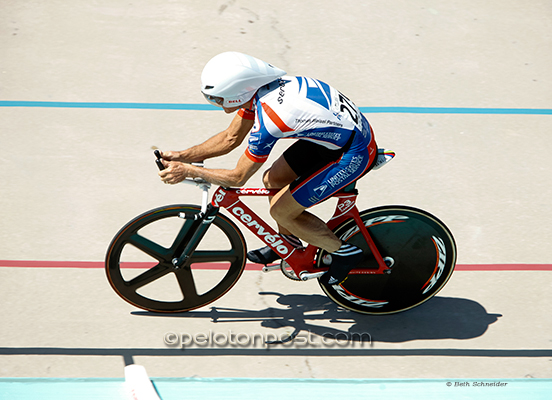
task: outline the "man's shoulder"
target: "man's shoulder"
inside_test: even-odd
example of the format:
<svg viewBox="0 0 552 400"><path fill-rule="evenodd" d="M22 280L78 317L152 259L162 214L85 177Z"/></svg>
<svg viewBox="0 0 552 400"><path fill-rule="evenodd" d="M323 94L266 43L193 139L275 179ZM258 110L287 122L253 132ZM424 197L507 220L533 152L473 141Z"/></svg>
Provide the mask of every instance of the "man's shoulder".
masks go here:
<svg viewBox="0 0 552 400"><path fill-rule="evenodd" d="M262 103L268 105L274 110L279 109L309 108L309 100L312 100L313 95L324 92L328 103L327 108L332 99L331 87L323 82L315 79L303 76L290 76L286 75L265 86L258 91L257 98L257 103Z"/></svg>
<svg viewBox="0 0 552 400"><path fill-rule="evenodd" d="M286 75L260 88L257 95L259 99L269 101L274 97L282 96L285 93L291 90L292 91L294 87L299 85L299 81L301 77L290 76Z"/></svg>

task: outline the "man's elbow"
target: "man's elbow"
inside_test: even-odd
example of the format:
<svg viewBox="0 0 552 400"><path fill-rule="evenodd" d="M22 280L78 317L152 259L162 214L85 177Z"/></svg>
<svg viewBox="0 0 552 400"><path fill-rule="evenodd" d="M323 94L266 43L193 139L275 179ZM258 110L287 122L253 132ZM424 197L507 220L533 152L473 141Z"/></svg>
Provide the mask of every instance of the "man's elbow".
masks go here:
<svg viewBox="0 0 552 400"><path fill-rule="evenodd" d="M251 175L241 172L235 171L235 172L232 177L232 186L235 187L243 187L248 181Z"/></svg>
<svg viewBox="0 0 552 400"><path fill-rule="evenodd" d="M235 184L232 186L238 187L242 187L246 184L249 179L249 177L240 177L235 180Z"/></svg>

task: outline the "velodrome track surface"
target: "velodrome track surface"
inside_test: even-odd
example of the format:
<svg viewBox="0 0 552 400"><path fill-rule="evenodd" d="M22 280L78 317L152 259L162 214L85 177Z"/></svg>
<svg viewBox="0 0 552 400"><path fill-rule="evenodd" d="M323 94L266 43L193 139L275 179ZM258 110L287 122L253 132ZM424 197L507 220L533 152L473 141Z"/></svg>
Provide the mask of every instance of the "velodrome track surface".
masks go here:
<svg viewBox="0 0 552 400"><path fill-rule="evenodd" d="M508 385L471 393L488 398L516 398L522 392L541 399L552 378L552 323L547 309L551 301L550 206L552 87L552 5L545 1L475 1L255 2L251 1L177 2L149 1L26 1L0 1L0 118L2 195L0 199L0 284L3 307L0 311L0 398L11 390L32 399L31 385L62 384L55 378L87 378L79 388L121 383L124 366L135 363L145 366L150 376L160 378L191 378L186 387L209 383L199 378L251 378L262 384L261 378L316 378L350 386L360 381L338 383L332 379L379 380L367 391L376 398L387 393L381 387L396 379L447 388L449 399L469 395L454 384L508 381ZM371 121L379 146L395 150L398 156L388 166L360 180L359 209L388 204L405 204L425 209L441 218L453 232L458 246L458 269L436 299L408 312L380 318L342 311L325 298L316 282L295 283L276 272L264 274L251 265L236 286L211 306L184 314L160 316L138 310L120 300L107 282L101 265L111 238L128 220L151 208L167 204L200 202L200 193L188 187L160 184L151 149L180 149L199 142L225 128L232 118L204 104L198 85L202 67L213 55L226 50L243 51L277 65L293 75L308 75L327 81L351 98ZM188 348L166 344L168 338L189 335L285 335L299 329L313 343L267 349L262 343ZM345 334L355 331L370 334L370 346L321 344L322 333ZM207 162L207 167L233 167L244 147L232 154ZM249 203L264 218L270 221L264 198ZM334 202L318 206L319 216L330 216ZM278 142L267 167L288 145ZM257 239L244 232L250 249L262 245ZM412 398L430 393L401 386ZM334 393L320 381L318 398ZM260 188L260 172L247 185ZM280 387L294 387L294 380L282 382ZM229 383L238 389L244 381Z"/></svg>

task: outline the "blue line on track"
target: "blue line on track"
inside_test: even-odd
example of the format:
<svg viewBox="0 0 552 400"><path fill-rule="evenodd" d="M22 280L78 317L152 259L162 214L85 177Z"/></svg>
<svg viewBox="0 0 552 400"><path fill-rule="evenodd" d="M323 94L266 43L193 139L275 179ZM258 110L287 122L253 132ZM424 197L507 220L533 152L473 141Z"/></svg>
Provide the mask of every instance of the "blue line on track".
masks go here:
<svg viewBox="0 0 552 400"><path fill-rule="evenodd" d="M163 110L183 110L208 111L221 110L218 108L208 104L178 103L135 103L113 102L70 102L36 101L0 101L0 107L31 107L54 108L84 108L107 109L140 109ZM475 108L453 107L358 107L362 113L400 113L423 114L491 114L514 115L552 115L552 109L516 108Z"/></svg>
<svg viewBox="0 0 552 400"><path fill-rule="evenodd" d="M363 113L404 113L427 114L508 114L537 115L552 115L552 109L538 109L516 108L467 108L445 107L359 107L359 110Z"/></svg>

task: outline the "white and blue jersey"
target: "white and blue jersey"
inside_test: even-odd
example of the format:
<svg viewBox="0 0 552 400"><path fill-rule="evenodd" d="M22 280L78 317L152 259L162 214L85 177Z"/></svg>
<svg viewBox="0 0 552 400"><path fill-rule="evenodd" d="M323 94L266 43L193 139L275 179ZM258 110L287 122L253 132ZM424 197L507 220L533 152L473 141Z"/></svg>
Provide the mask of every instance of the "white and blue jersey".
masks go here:
<svg viewBox="0 0 552 400"><path fill-rule="evenodd" d="M373 132L367 120L359 111L355 104L337 90L322 81L306 77L285 76L259 89L254 99L255 122L250 134L246 156L255 162L265 162L276 142L283 138L306 140L332 150L347 148L340 159L326 166L314 176L302 177L300 184L292 185L292 194L299 203L307 207L322 201L361 176L371 164L377 153ZM327 189L320 190L326 184Z"/></svg>

